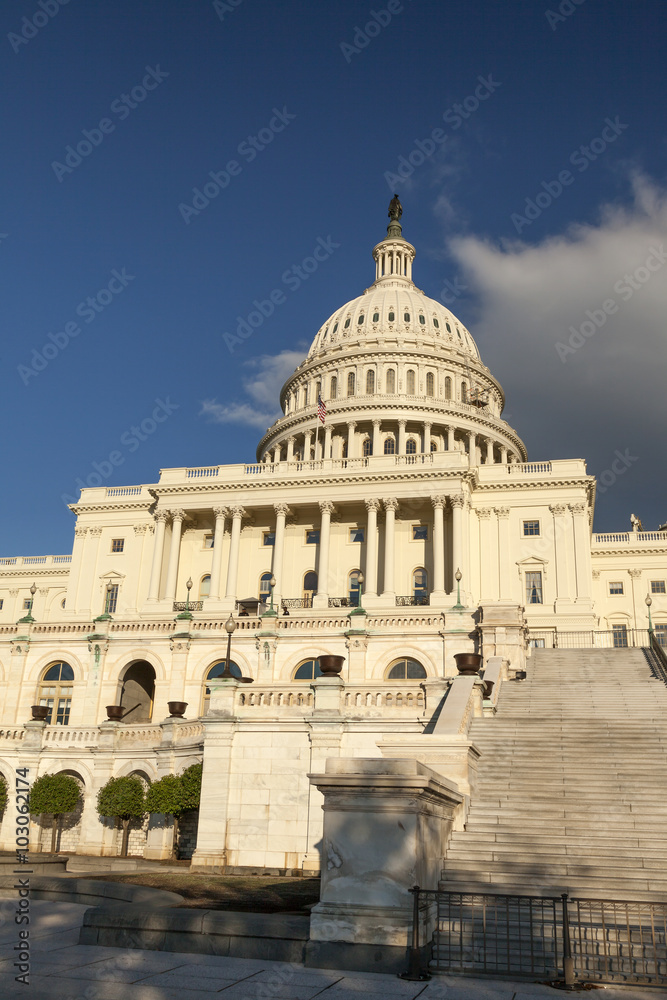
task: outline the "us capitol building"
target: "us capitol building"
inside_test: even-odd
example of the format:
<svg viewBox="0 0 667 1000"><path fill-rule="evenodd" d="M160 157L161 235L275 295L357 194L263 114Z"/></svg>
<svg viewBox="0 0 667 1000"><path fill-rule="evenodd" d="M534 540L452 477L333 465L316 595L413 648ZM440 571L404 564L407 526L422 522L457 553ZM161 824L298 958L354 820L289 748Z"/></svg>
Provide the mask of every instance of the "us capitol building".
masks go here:
<svg viewBox="0 0 667 1000"><path fill-rule="evenodd" d="M646 596L650 595L653 628L662 642L667 634L667 533L641 530L602 535L592 533L596 484L582 459L531 462L519 434L502 418L505 396L463 323L413 283L414 247L402 236L401 207L394 199L386 238L374 246L375 280L364 292L338 308L318 329L307 356L282 387L281 416L260 440L255 463L162 470L156 483L81 490L71 555L0 558L0 769L12 787L15 767L29 767L32 775L66 770L83 788L82 808L62 826L60 849L85 854L117 854L120 833L96 815L96 792L112 775L139 774L146 783L204 760L204 783L193 864L218 870L317 870L322 829L321 795L307 780L332 757L377 757L414 744L430 727L457 674L453 654L478 651L495 683L529 669L534 646L639 646L648 626ZM155 859L169 856L171 826L159 816L132 831L131 852ZM479 681L469 710L478 718L495 711L494 691ZM345 658L340 676L320 677L319 658L328 654ZM0 834L0 848L13 850L13 813L6 809ZM32 821L32 849L49 848L49 828ZM469 774L458 762L448 773L469 796ZM230 636L232 680L222 678ZM46 707L46 720L31 719L32 706Z"/></svg>

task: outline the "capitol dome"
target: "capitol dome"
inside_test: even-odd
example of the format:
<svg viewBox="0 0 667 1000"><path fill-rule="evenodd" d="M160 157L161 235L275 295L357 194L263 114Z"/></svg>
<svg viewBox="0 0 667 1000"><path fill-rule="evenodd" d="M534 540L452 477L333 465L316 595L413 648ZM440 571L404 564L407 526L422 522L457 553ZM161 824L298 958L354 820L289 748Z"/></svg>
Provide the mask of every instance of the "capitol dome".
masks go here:
<svg viewBox="0 0 667 1000"><path fill-rule="evenodd" d="M484 364L469 330L448 308L418 289L411 278L416 249L402 237L400 202L393 199L386 239L374 246L375 282L360 295L338 308L320 327L303 362L285 383L280 394L283 413L258 444L257 455L259 462L370 459L382 456L429 455L438 451L456 451L467 454L471 465L527 460L525 444L501 417L504 404L503 389Z"/></svg>

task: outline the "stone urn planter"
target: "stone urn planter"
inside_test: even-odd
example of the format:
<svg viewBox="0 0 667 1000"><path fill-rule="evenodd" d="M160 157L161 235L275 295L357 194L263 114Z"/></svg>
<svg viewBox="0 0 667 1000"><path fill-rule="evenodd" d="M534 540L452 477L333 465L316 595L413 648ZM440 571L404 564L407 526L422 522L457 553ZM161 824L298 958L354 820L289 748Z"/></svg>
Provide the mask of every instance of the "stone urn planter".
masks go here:
<svg viewBox="0 0 667 1000"><path fill-rule="evenodd" d="M484 699L489 699L491 698L494 685L495 681L484 681L484 686L483 693Z"/></svg>
<svg viewBox="0 0 667 1000"><path fill-rule="evenodd" d="M455 660L459 674L467 676L477 675L482 664L482 655L475 653L461 653L453 655Z"/></svg>
<svg viewBox="0 0 667 1000"><path fill-rule="evenodd" d="M32 721L36 721L43 722L47 719L49 712L49 706L33 705L31 708L32 717Z"/></svg>
<svg viewBox="0 0 667 1000"><path fill-rule="evenodd" d="M168 709L170 714L170 718L183 718L187 707L187 703L176 701L170 701L168 704Z"/></svg>
<svg viewBox="0 0 667 1000"><path fill-rule="evenodd" d="M327 676L335 676L340 674L345 660L344 656L326 654L319 657L319 664L322 675Z"/></svg>
<svg viewBox="0 0 667 1000"><path fill-rule="evenodd" d="M124 713L124 709L123 706L117 705L113 705L109 706L106 706L107 718L108 721L118 722L121 721Z"/></svg>

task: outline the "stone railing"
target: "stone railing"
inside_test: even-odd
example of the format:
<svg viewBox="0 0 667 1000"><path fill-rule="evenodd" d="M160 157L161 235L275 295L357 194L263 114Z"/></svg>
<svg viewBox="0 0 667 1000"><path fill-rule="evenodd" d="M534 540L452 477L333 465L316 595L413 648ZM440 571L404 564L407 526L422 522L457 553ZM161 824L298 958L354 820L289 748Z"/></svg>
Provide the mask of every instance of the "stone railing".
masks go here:
<svg viewBox="0 0 667 1000"><path fill-rule="evenodd" d="M142 486L127 486L123 487L114 487L106 488L106 498L114 498L130 496L140 496L142 493Z"/></svg>
<svg viewBox="0 0 667 1000"><path fill-rule="evenodd" d="M99 738L99 730L95 727L89 727L83 728L58 725L44 727L43 736L43 744L50 745L59 745L96 746Z"/></svg>
<svg viewBox="0 0 667 1000"><path fill-rule="evenodd" d="M0 568L4 567L37 566L46 566L69 565L72 559L71 555L44 555L46 556L18 557L0 557Z"/></svg>
<svg viewBox="0 0 667 1000"><path fill-rule="evenodd" d="M400 710L423 713L425 706L425 699L423 690L417 685L411 686L399 683L393 685L387 684L381 687L376 687L353 685L346 685L343 700L344 709L355 714L360 711L364 713L374 714L388 710Z"/></svg>
<svg viewBox="0 0 667 1000"><path fill-rule="evenodd" d="M652 531L648 532L595 533L592 536L592 545L615 545L617 544L626 545L658 542L667 545L667 532L659 531Z"/></svg>
<svg viewBox="0 0 667 1000"><path fill-rule="evenodd" d="M383 685L355 684L346 683L341 698L340 709L344 714L377 716L388 710L422 715L425 708L425 694L419 684L390 682ZM238 690L236 697L236 711L240 714L253 714L262 710L273 712L294 711L302 715L311 713L315 706L313 693L307 682L297 682L289 687L273 685L264 685L247 690Z"/></svg>
<svg viewBox="0 0 667 1000"><path fill-rule="evenodd" d="M13 726L15 727L8 727L0 729L0 742L17 743L24 739L25 731L23 727Z"/></svg>
<svg viewBox="0 0 667 1000"><path fill-rule="evenodd" d="M244 691L240 691L237 696L237 708L241 711L245 709L300 709L311 713L313 706L313 694L307 686L302 689L293 687L289 689L265 686L261 688Z"/></svg>

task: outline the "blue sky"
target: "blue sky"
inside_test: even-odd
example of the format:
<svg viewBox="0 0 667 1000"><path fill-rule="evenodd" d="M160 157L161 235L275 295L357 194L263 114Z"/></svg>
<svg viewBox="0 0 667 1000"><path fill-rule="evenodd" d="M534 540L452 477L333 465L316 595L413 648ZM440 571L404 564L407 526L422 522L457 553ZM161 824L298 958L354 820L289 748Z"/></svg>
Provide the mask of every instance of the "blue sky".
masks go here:
<svg viewBox="0 0 667 1000"><path fill-rule="evenodd" d="M329 313L373 281L372 247L385 233L387 204L394 187L404 201L404 234L418 249L414 280L428 295L445 300L469 328L507 396L506 417L524 438L532 459L583 457L609 484L598 497L595 530L627 530L631 510L651 529L666 520L664 392L667 266L659 255L667 242L664 3L615 0L397 2L227 0L221 2L41 0L22 0L1 10L4 199L0 222L4 477L2 555L70 552L75 521L62 498L77 497L81 481L114 485L156 481L160 467L254 461L256 441L275 414L277 390ZM285 297L254 333L231 353L224 337L277 287ZM285 285L282 277L309 256L320 239L332 252L306 280Z"/></svg>

